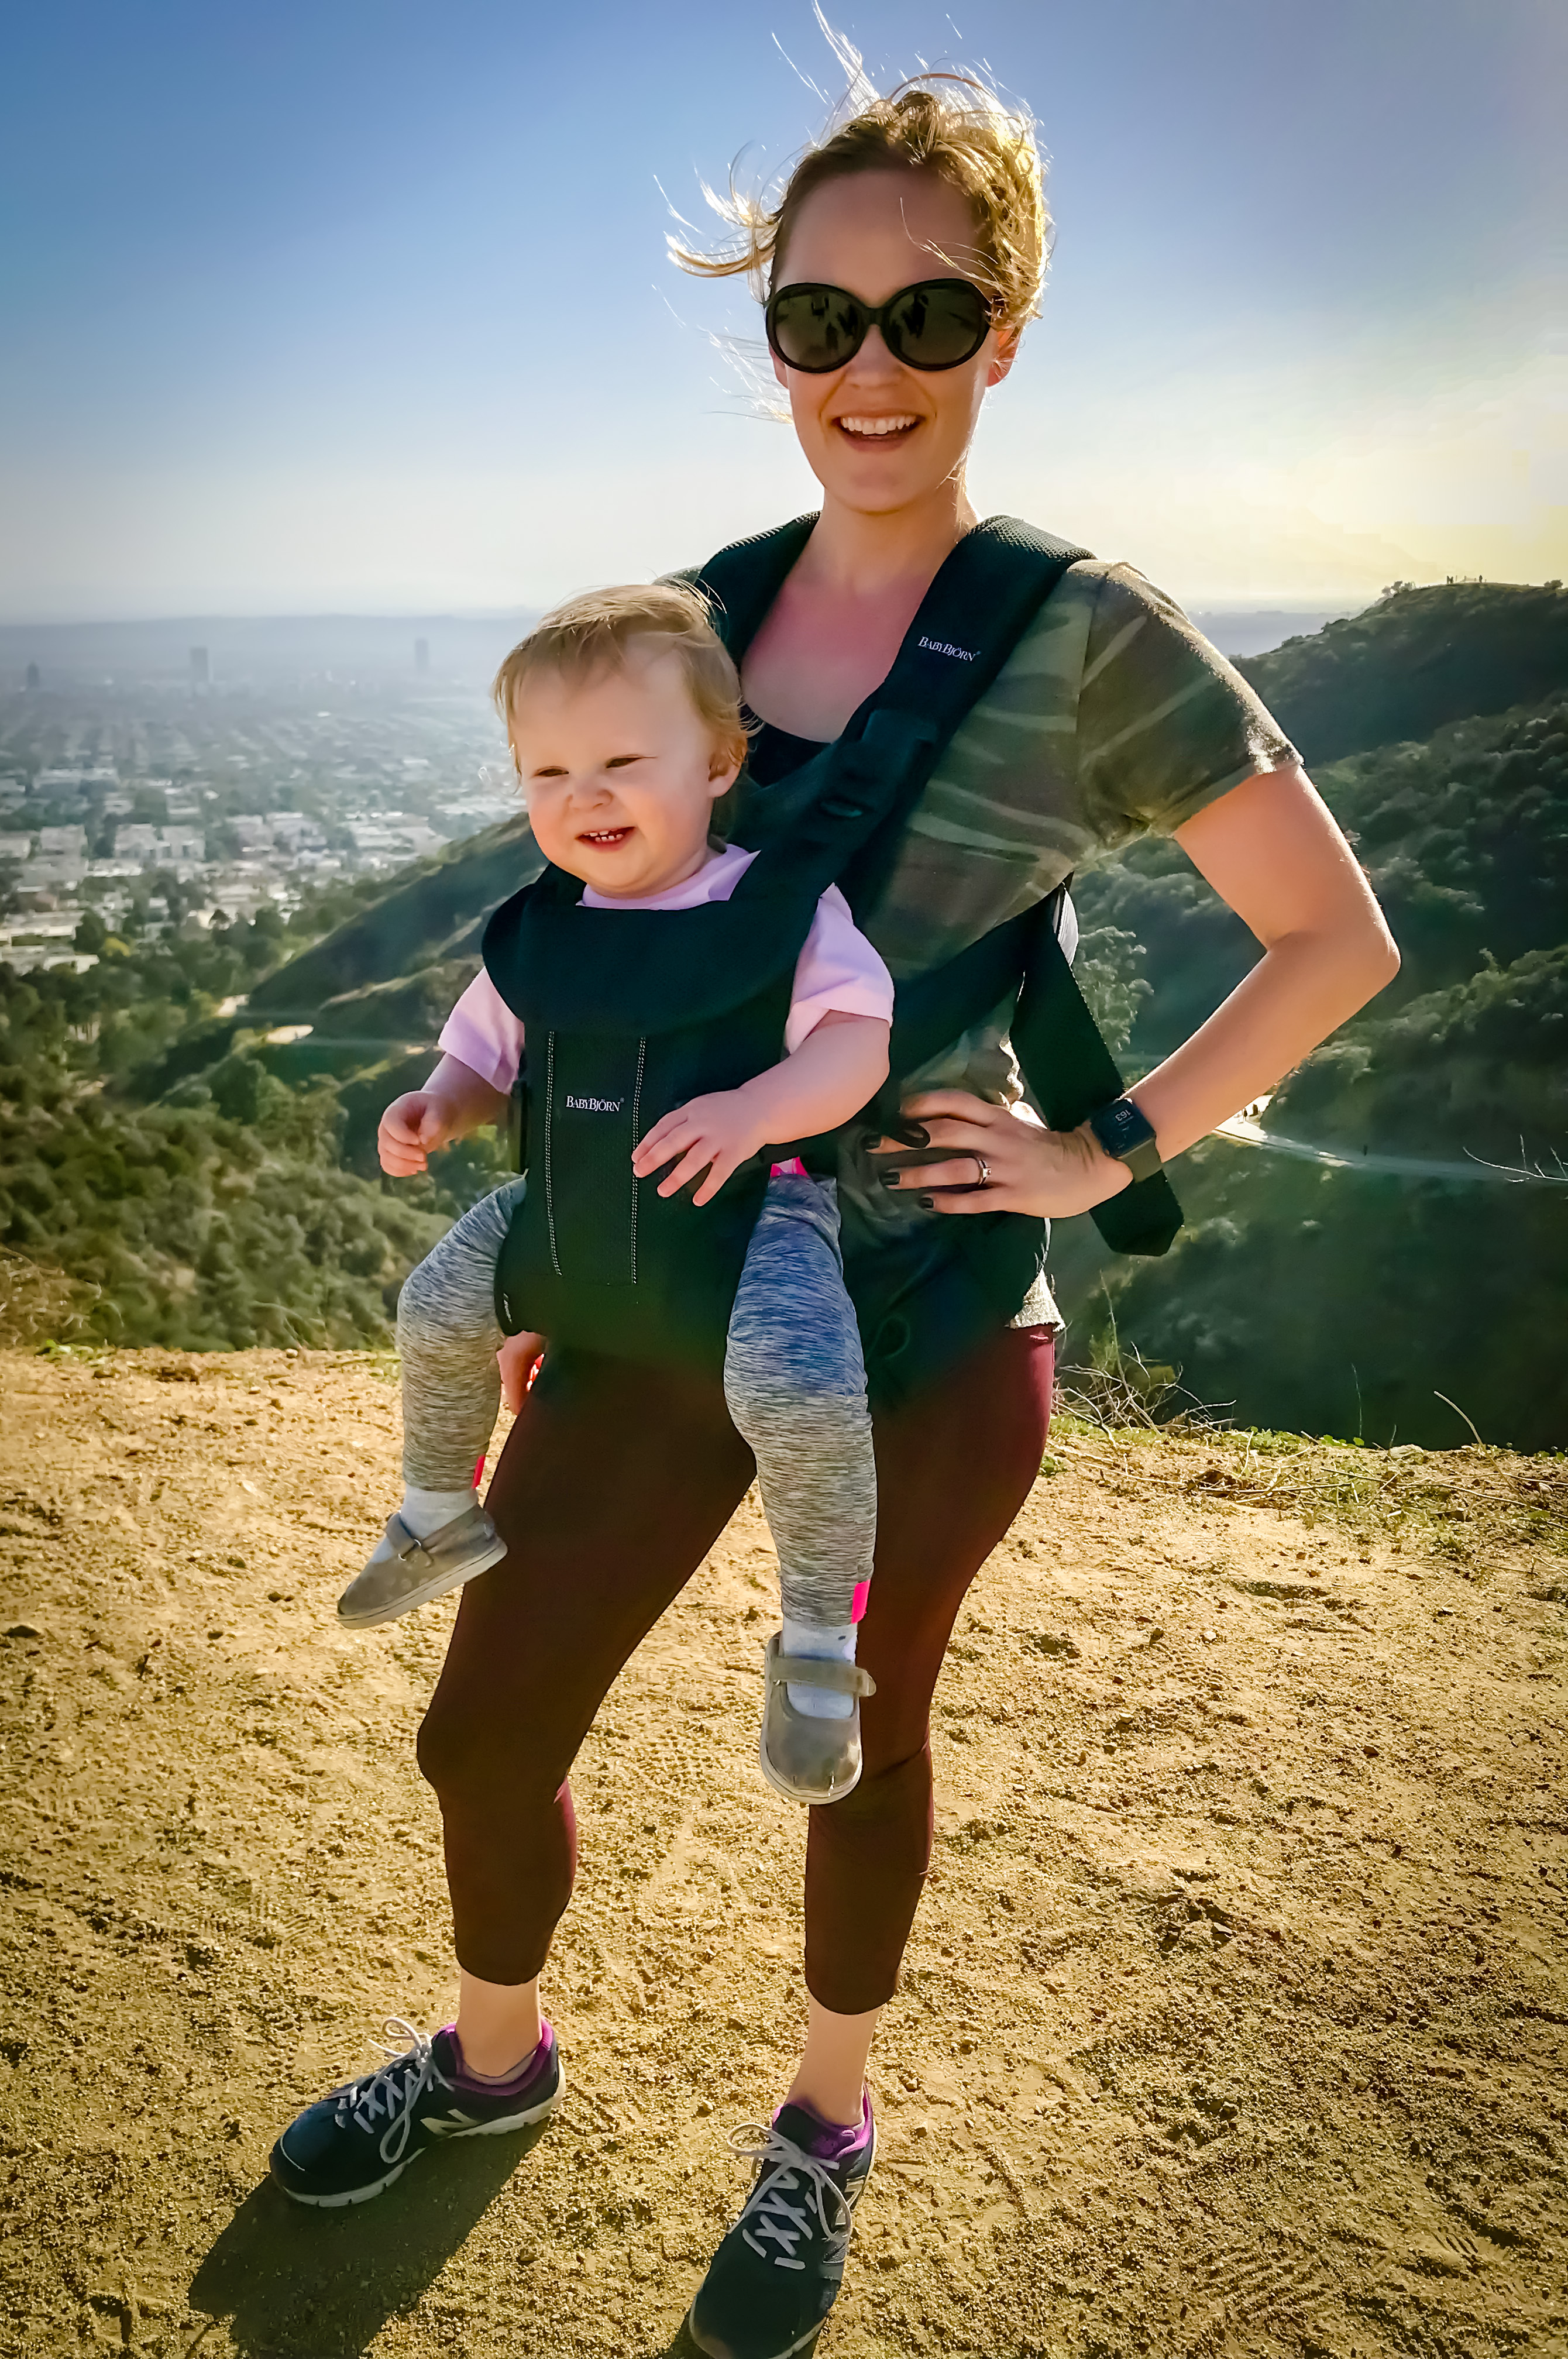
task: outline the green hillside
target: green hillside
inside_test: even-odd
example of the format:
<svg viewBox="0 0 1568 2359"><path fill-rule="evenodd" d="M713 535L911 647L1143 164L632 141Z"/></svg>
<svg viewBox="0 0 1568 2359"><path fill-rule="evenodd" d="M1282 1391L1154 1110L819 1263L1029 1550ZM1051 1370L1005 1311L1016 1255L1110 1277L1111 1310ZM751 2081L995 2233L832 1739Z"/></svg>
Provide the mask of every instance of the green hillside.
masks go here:
<svg viewBox="0 0 1568 2359"><path fill-rule="evenodd" d="M262 1343L347 1345L385 1341L401 1277L442 1231L454 1201L426 1180L400 1195L344 1170L345 1106L331 1078L288 1087L252 1053L229 1048L234 1024L213 1022L213 1007L276 964L289 939L270 909L256 921L135 950L111 939L97 967L18 976L0 965L0 1242L66 1276L67 1332L105 1341L217 1350ZM165 1076L156 1094L142 1084L149 1070Z"/></svg>
<svg viewBox="0 0 1568 2359"><path fill-rule="evenodd" d="M1271 1132L1344 1152L1561 1170L1568 1151L1568 598L1562 591L1460 584L1394 594L1364 614L1243 665L1307 755L1315 781L1356 846L1402 951L1402 972L1389 989L1283 1083L1265 1117ZM1328 1169L1214 1140L1182 1160L1177 1177L1188 1226L1162 1263L1113 1263L1086 1223L1059 1227L1052 1256L1078 1357L1115 1349L1181 1371L1183 1395L1260 1424L1441 1444L1462 1439L1465 1423L1437 1395L1460 1403L1487 1438L1539 1450L1568 1441L1568 1189ZM1254 962L1257 945L1170 844L1146 842L1074 887L1089 945L1116 942L1115 968L1147 984L1123 1054L1130 1073L1147 1070L1195 1027ZM1410 724L1423 731L1416 743L1388 734Z"/></svg>
<svg viewBox="0 0 1568 2359"><path fill-rule="evenodd" d="M1052 1272L1073 1326L1066 1357L1179 1369L1181 1393L1259 1425L1446 1444L1464 1436L1455 1400L1489 1439L1539 1450L1568 1440L1568 1190L1355 1169L1364 1153L1552 1168L1568 1146L1568 601L1561 589L1458 583L1392 593L1363 614L1243 664L1302 750L1379 892L1405 960L1396 984L1284 1083L1266 1117L1275 1133L1346 1155L1339 1170L1214 1139L1183 1160L1178 1177L1189 1225L1163 1262L1111 1262L1087 1221L1058 1224ZM78 1278L90 1332L136 1341L384 1340L400 1277L452 1212L500 1176L503 1148L489 1133L441 1158L433 1180L392 1187L376 1172L375 1125L388 1097L423 1076L442 1016L476 966L484 917L538 865L521 819L297 917L109 955L84 974L0 975L0 1243ZM1074 886L1084 932L1079 972L1129 1073L1146 1070L1204 1018L1257 958L1256 944L1171 844L1148 841ZM310 1024L303 1041L269 1042L270 1029Z"/></svg>
<svg viewBox="0 0 1568 2359"><path fill-rule="evenodd" d="M483 920L495 907L538 874L540 864L525 818L520 815L407 870L366 909L265 979L251 995L249 1007L280 1024L316 1016L344 995L398 980L438 962L465 955L476 963Z"/></svg>
<svg viewBox="0 0 1568 2359"><path fill-rule="evenodd" d="M1421 588L1401 587L1359 615L1330 623L1321 631L1237 664L1313 766L1345 755L1399 741L1428 739L1445 723L1534 703L1562 691L1568 678L1568 601L1558 583L1544 586L1464 582Z"/></svg>
<svg viewBox="0 0 1568 2359"><path fill-rule="evenodd" d="M1313 766L1314 779L1357 848L1399 944L1403 962L1399 978L1325 1057L1386 1026L1409 1005L1562 943L1568 935L1568 701L1561 689L1538 708L1445 724L1425 744L1388 745ZM1190 1033L1255 961L1257 945L1171 842L1145 841L1110 867L1081 875L1074 888L1084 928L1117 928L1142 947L1138 970L1153 987L1140 1005L1129 1054L1144 1068ZM1552 1061L1550 1038L1533 1043L1522 1034L1516 1047L1530 1061Z"/></svg>

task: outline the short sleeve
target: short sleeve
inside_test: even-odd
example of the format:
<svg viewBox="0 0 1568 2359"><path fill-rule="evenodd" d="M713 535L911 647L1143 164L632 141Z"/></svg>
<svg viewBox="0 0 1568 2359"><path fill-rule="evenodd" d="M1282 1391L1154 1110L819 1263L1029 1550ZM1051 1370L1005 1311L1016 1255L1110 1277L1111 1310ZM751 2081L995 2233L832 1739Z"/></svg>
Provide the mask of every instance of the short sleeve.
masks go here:
<svg viewBox="0 0 1568 2359"><path fill-rule="evenodd" d="M520 1068L524 1038L522 1023L501 997L486 971L483 969L456 1002L439 1037L439 1049L467 1066L497 1091L509 1094Z"/></svg>
<svg viewBox="0 0 1568 2359"><path fill-rule="evenodd" d="M1250 686L1165 594L1127 564L1103 569L1089 626L1077 712L1077 777L1086 819L1098 841L1110 847L1145 832L1171 834L1201 810L1253 775L1292 766L1301 757Z"/></svg>
<svg viewBox="0 0 1568 2359"><path fill-rule="evenodd" d="M835 886L822 896L811 930L798 960L785 1041L787 1052L792 1054L826 1014L832 1012L873 1017L891 1022L895 990L887 967L866 936L855 927L846 900Z"/></svg>

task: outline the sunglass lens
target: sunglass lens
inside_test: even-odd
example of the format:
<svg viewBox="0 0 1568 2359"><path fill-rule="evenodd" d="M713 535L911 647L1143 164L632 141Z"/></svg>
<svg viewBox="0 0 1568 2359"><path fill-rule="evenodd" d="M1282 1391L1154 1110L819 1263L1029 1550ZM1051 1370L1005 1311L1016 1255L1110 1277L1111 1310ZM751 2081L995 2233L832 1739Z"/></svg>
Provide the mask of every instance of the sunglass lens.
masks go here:
<svg viewBox="0 0 1568 2359"><path fill-rule="evenodd" d="M935 281L910 288L898 300L885 332L890 347L899 360L916 368L940 369L959 364L978 352L991 323L989 308L979 291L964 281Z"/></svg>
<svg viewBox="0 0 1568 2359"><path fill-rule="evenodd" d="M783 290L771 306L771 342L785 364L809 373L825 373L844 364L858 348L866 332L866 312L852 296L829 287L805 287Z"/></svg>

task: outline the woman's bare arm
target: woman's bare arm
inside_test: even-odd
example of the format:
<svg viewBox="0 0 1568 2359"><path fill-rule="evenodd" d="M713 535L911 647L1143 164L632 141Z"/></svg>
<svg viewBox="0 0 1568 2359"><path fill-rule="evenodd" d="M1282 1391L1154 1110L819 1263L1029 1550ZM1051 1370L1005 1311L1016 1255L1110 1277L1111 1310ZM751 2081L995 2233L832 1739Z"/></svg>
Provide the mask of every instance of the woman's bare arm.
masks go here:
<svg viewBox="0 0 1568 2359"><path fill-rule="evenodd" d="M1157 1131L1162 1157L1176 1157L1251 1100L1275 1085L1395 976L1400 957L1349 843L1302 770L1294 767L1249 779L1181 827L1174 838L1207 881L1264 945L1265 956L1193 1037L1130 1092Z"/></svg>
<svg viewBox="0 0 1568 2359"><path fill-rule="evenodd" d="M1188 857L1263 945L1264 957L1195 1035L1128 1093L1154 1127L1162 1159L1171 1160L1257 1096L1270 1089L1390 980L1399 967L1399 953L1348 843L1303 771L1295 767L1252 777L1184 824L1175 837ZM905 1170L898 1184L918 1190L961 1185L975 1179L974 1157L985 1156L992 1181L984 1193L935 1198L941 1209L957 1213L1006 1209L1059 1217L1088 1210L1130 1183L1126 1166L1106 1156L1088 1129L1056 1134L958 1091L938 1091L918 1095L907 1108L929 1129L933 1146L957 1150L953 1158Z"/></svg>

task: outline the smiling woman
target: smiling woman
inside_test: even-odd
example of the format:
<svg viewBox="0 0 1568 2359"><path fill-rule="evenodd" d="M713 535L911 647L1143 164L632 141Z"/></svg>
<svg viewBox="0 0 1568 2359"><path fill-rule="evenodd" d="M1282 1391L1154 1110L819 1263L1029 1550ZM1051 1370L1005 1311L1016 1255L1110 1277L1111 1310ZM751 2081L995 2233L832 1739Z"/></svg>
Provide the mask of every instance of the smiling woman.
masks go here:
<svg viewBox="0 0 1568 2359"><path fill-rule="evenodd" d="M908 1009L949 970L988 979L900 1062L902 1150L861 1118L839 1125L830 1148L847 1278L872 1374L877 1547L855 1659L866 1675L859 1783L811 1811L806 1861L807 2048L785 2101L744 2148L758 2165L750 2195L697 2293L689 2330L713 2359L784 2359L810 2344L836 2298L876 2141L865 2070L879 2011L892 1995L928 1870L933 1821L929 1709L959 1605L1038 1477L1050 1412L1055 1312L1043 1275L1046 1223L1162 1184L1159 1168L1278 1081L1392 973L1393 946L1347 846L1257 696L1147 581L1004 517L981 527L966 493L966 458L988 393L1003 384L1039 294L1049 232L1030 125L972 81L937 76L865 107L805 158L773 205L734 203L739 244L691 267L752 274L798 440L822 489L822 513L722 552L700 574L754 723L734 860L803 857L838 825L863 829L833 875ZM441 1797L463 1996L458 2024L396 2058L368 2093L311 2107L279 2142L279 2176L305 2201L360 2201L440 2138L536 2117L561 2092L538 1984L575 1870L570 1765L619 1669L701 1562L752 1480L753 1458L717 1379L663 1357L573 1346L567 1328L517 1416L485 1502L506 1553L464 1589L451 1649L420 1735L420 1761ZM1070 872L1147 832L1171 834L1257 935L1263 956L1195 1037L1125 1096L1115 1081L1053 1129L1027 1101L1008 1030L1024 1042L1040 1108L1053 1103L1065 1032L1030 1025L1036 975L1062 978ZM559 859L612 880L638 858L639 791L613 763L646 753L663 706L637 712L626 704L580 727L561 699L513 737ZM693 740L686 782L698 804L713 779ZM604 1166L626 1200L625 1161Z"/></svg>
<svg viewBox="0 0 1568 2359"><path fill-rule="evenodd" d="M856 114L801 161L773 207L732 190L726 211L742 234L723 255L705 255L671 242L676 260L700 276L746 275L766 307L770 352L803 454L830 499L846 513L878 519L877 593L871 601L807 551L747 651L745 680L753 711L791 734L819 741L836 736L865 694L866 680L884 678L967 507L964 467L986 394L1008 375L1023 326L1039 310L1051 231L1032 126L967 79L942 77L928 87L911 86ZM948 322L966 294L977 335L936 341L939 323L908 301L941 287ZM824 332L837 309L843 351L830 359ZM809 322L826 308L811 352L800 357Z"/></svg>

